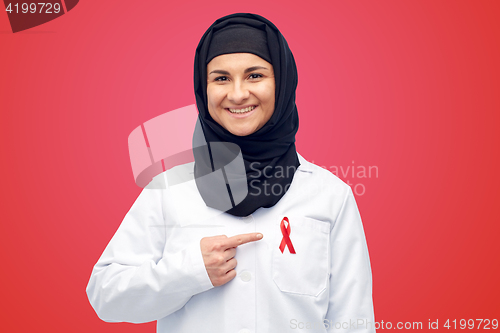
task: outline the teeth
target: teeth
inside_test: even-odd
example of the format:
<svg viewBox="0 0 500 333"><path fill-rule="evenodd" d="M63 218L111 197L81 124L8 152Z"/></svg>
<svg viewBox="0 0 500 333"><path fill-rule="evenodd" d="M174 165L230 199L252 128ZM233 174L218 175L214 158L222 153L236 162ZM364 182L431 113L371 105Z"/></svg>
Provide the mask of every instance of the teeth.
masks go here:
<svg viewBox="0 0 500 333"><path fill-rule="evenodd" d="M241 109L227 109L232 113L243 113L248 112L253 110L256 106L252 106L247 108Z"/></svg>

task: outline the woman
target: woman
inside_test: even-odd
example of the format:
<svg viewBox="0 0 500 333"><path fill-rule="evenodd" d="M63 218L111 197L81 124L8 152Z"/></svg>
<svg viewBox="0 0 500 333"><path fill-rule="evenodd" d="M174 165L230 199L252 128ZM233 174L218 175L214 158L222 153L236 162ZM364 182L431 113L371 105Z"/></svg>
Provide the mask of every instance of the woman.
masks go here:
<svg viewBox="0 0 500 333"><path fill-rule="evenodd" d="M203 36L196 50L194 84L199 117L193 140L195 163L178 166L156 177L156 181L168 182L169 177L193 174L196 179L162 189L145 189L137 199L93 270L87 289L89 300L101 319L112 322L121 321L137 323L157 320L157 332L284 332L306 329L310 332L323 332L333 329L374 332L370 263L361 221L351 189L331 173L304 160L296 151L294 141L299 122L295 99L297 73L293 56L283 36L271 22L260 16L251 14L232 14L216 21Z"/></svg>

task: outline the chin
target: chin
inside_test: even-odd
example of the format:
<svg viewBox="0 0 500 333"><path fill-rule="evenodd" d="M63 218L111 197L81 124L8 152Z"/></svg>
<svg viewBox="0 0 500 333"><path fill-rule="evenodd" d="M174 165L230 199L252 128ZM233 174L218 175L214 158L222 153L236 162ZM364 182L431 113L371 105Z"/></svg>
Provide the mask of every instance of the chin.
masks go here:
<svg viewBox="0 0 500 333"><path fill-rule="evenodd" d="M255 129L243 128L229 128L228 131L237 136L246 136L251 134L255 132L256 131Z"/></svg>

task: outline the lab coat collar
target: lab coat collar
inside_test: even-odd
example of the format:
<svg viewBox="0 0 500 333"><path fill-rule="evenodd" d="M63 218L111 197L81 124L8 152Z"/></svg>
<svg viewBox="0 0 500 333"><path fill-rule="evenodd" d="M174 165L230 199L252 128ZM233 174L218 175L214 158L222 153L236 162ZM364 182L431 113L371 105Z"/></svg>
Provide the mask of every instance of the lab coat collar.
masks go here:
<svg viewBox="0 0 500 333"><path fill-rule="evenodd" d="M175 179L184 179L184 181L178 181L173 185L169 185L169 189L173 204L170 212L176 216L175 220L180 227L185 227L189 225L199 224L202 220L204 225L208 224L215 225L218 223L213 222L221 217L223 212L206 206L199 193L196 187L193 174L194 163L190 163L172 169L166 172L166 176ZM297 153L300 165L297 171L309 173L313 173L315 169L315 165L304 159L301 155ZM186 180L185 173L189 173L190 180Z"/></svg>
<svg viewBox="0 0 500 333"><path fill-rule="evenodd" d="M298 157L300 164L299 168L297 169L300 171L313 173L312 163L311 163L306 160L297 152Z"/></svg>

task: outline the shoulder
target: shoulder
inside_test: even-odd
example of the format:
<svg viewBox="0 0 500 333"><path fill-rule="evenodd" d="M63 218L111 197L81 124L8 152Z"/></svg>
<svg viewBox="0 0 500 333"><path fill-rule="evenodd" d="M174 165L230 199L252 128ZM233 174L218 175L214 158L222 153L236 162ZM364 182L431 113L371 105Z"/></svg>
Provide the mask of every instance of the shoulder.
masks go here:
<svg viewBox="0 0 500 333"><path fill-rule="evenodd" d="M305 172L311 173L311 181L318 182L326 187L330 187L347 191L350 189L350 186L348 185L337 176L330 171L324 168L306 160L304 157L297 153L299 158L300 165L298 170Z"/></svg>
<svg viewBox="0 0 500 333"><path fill-rule="evenodd" d="M283 210L290 211L296 211L297 214L309 217L318 220L330 222L332 225L339 215L346 200L352 192L350 186L345 183L334 174L328 170L308 161L299 154L298 154L300 165L295 174L291 185L287 193L282 199L281 207L287 207Z"/></svg>
<svg viewBox="0 0 500 333"><path fill-rule="evenodd" d="M188 182L194 179L194 162L187 163L175 166L154 176L152 180L145 188L150 189L166 189L172 186L187 182Z"/></svg>

